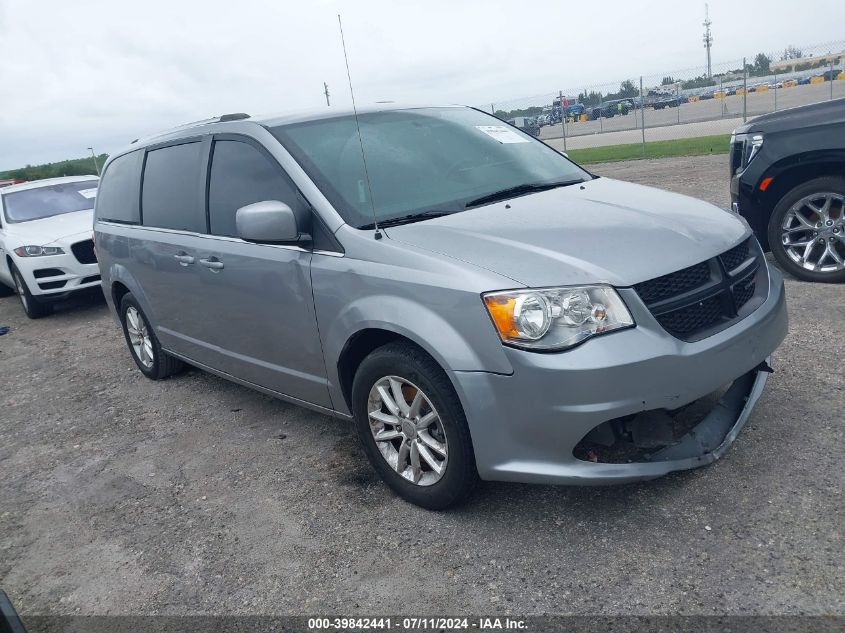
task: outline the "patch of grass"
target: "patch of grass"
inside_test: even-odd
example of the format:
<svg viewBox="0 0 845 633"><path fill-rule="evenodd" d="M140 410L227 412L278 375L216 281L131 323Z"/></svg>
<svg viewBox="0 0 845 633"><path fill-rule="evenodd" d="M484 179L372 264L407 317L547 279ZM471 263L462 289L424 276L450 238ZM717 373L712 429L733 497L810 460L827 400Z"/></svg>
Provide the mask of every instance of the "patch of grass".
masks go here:
<svg viewBox="0 0 845 633"><path fill-rule="evenodd" d="M567 152L572 159L581 164L621 161L640 159L647 159L715 154L725 154L729 152L730 134L724 134L691 138L661 141L645 142L645 153L641 143L618 145L570 150Z"/></svg>

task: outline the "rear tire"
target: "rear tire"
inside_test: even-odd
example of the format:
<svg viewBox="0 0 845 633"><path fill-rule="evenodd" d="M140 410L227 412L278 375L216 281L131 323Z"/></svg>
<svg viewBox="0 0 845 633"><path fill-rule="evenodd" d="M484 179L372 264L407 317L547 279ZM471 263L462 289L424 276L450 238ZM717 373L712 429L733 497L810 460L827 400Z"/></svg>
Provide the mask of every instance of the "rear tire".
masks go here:
<svg viewBox="0 0 845 633"><path fill-rule="evenodd" d="M137 366L145 376L153 380L161 380L181 371L185 365L182 361L168 354L163 350L155 333L134 296L130 293L126 293L120 302L119 313L124 335L131 355Z"/></svg>
<svg viewBox="0 0 845 633"><path fill-rule="evenodd" d="M355 375L352 388L352 406L357 433L370 462L385 482L402 498L416 505L432 510L441 510L463 502L471 493L479 480L470 435L461 403L446 373L429 355L414 345L406 342L390 343L374 351L362 361ZM388 400L377 394L380 384L387 393ZM391 408L400 410L398 415L390 415ZM401 386L392 390L390 381ZM415 410L418 394L421 404ZM376 440L376 435L391 439ZM433 420L426 426L426 419ZM382 422L392 418L394 422Z"/></svg>
<svg viewBox="0 0 845 633"><path fill-rule="evenodd" d="M10 264L11 273L15 282L16 290L26 315L31 319L38 319L52 313L52 305L41 301L32 295L22 275L14 265Z"/></svg>
<svg viewBox="0 0 845 633"><path fill-rule="evenodd" d="M782 268L801 280L832 283L845 281L845 179L838 177L820 177L795 187L783 196L774 208L769 220L767 235L770 248L774 257ZM805 251L809 242L813 243L811 251ZM820 270L813 270L807 267L813 265Z"/></svg>

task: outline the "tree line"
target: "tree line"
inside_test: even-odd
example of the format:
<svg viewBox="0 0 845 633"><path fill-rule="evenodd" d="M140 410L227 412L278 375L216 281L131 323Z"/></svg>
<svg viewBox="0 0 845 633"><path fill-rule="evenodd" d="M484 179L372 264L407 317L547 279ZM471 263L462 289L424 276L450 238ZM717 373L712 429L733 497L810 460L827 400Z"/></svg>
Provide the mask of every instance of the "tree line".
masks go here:
<svg viewBox="0 0 845 633"><path fill-rule="evenodd" d="M95 174L97 173L93 157L86 157L36 165L29 165L19 168L0 172L0 179L20 179L28 181L57 177ZM102 167L109 155L101 153L97 158L97 164Z"/></svg>

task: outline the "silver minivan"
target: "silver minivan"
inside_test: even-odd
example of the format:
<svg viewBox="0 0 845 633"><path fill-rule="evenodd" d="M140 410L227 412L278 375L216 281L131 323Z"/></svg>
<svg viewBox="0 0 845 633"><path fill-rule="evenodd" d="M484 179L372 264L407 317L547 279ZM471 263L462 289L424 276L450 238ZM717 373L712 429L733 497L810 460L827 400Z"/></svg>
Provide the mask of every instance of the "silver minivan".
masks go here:
<svg viewBox="0 0 845 633"><path fill-rule="evenodd" d="M769 358L787 333L783 277L769 266L744 219L708 203L650 188L596 177L549 146L487 114L468 107L403 108L388 106L353 113L330 110L272 118L227 115L135 142L110 158L99 186L94 229L103 287L139 370L152 379L166 378L187 363L316 411L353 420L367 456L387 484L406 500L431 509L445 508L467 497L479 479L562 484L606 484L648 479L710 463L723 455L746 423L770 373Z"/></svg>

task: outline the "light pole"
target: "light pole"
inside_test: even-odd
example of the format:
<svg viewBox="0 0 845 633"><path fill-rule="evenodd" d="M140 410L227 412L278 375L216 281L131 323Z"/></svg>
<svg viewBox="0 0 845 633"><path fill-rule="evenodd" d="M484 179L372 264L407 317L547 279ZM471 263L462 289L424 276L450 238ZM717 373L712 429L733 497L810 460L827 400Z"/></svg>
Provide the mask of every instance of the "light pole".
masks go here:
<svg viewBox="0 0 845 633"><path fill-rule="evenodd" d="M91 151L92 156L95 166L96 171L98 176L100 176L100 170L97 159L96 155L93 148L91 147L86 148Z"/></svg>

